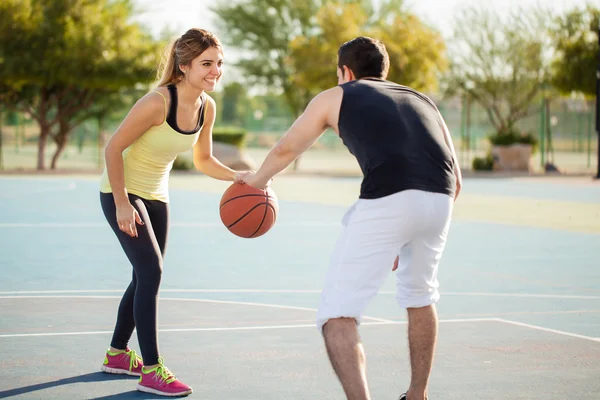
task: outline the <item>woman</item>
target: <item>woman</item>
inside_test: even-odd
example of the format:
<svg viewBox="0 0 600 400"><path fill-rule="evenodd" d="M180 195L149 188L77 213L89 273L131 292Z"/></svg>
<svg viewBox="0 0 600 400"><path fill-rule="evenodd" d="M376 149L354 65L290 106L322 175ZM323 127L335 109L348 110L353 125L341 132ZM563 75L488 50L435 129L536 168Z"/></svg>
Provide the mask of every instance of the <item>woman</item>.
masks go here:
<svg viewBox="0 0 600 400"><path fill-rule="evenodd" d="M115 330L102 367L104 372L142 376L136 388L144 392L168 396L189 395L193 389L178 380L165 366L158 350L157 331L157 302L168 231L168 181L173 162L178 154L193 148L193 159L195 167L207 175L219 180L240 181L245 172L237 172L220 163L212 154L212 131L216 114L215 101L204 93L213 91L222 74L223 54L219 40L211 33L201 29L190 29L172 44L166 54L157 88L144 96L136 103L108 143L105 151L106 167L101 180L100 198L103 211L133 267L133 278L120 303ZM127 346L134 329L137 328L138 340L143 360Z"/></svg>

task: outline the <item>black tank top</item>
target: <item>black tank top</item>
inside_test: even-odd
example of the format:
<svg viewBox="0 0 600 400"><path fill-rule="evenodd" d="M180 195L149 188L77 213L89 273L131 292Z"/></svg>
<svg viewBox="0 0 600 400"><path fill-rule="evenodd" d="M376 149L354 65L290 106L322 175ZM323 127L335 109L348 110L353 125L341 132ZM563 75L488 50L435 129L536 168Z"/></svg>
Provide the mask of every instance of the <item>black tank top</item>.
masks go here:
<svg viewBox="0 0 600 400"><path fill-rule="evenodd" d="M361 186L360 198L369 199L379 198L405 190L413 189L450 195L454 196L456 181L451 151L445 141L443 126L437 108L431 100L422 94L407 87L379 79L361 79L340 85L344 91L338 122L340 136L344 144L357 159L364 176Z"/></svg>
<svg viewBox="0 0 600 400"><path fill-rule="evenodd" d="M204 111L205 101L203 101L200 107L198 119L197 124L194 130L190 131L185 131L179 128L177 124L177 118L178 96L177 87L170 83L167 87L170 95L170 107L167 116L166 120L170 127L181 134L190 135L197 133L202 127L204 122Z"/></svg>

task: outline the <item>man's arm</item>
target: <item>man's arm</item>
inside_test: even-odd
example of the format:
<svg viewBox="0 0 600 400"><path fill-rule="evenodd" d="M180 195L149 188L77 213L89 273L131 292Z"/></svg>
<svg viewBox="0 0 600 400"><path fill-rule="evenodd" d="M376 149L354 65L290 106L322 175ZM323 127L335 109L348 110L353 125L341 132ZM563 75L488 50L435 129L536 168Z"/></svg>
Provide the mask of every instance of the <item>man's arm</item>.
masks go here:
<svg viewBox="0 0 600 400"><path fill-rule="evenodd" d="M322 92L311 101L303 113L294 123L268 154L259 170L254 175L250 175L243 180L248 184L255 187L262 188L266 186L273 176L285 169L290 164L299 156L313 145L316 141L325 131L329 125L328 120L330 108L334 103L338 90L343 90L337 87Z"/></svg>

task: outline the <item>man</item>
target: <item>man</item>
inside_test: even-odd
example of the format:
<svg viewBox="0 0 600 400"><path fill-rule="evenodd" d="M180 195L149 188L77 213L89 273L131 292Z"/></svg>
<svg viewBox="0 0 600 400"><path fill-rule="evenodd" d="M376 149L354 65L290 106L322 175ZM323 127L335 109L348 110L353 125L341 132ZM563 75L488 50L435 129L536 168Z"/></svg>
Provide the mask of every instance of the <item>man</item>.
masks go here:
<svg viewBox="0 0 600 400"><path fill-rule="evenodd" d="M366 378L365 356L357 328L366 305L376 295L389 273L390 265L397 275L397 303L407 310L410 359L412 374L409 389L400 399L425 400L437 335L437 313L434 305L439 299L437 269L447 238L454 199L459 195L462 179L451 137L443 119L433 102L422 94L409 88L385 80L389 67L389 57L383 43L371 38L359 37L341 45L338 54L338 86L322 92L311 101L304 112L270 152L257 172L246 176L243 182L255 187L265 187L273 176L284 169L313 144L329 126L334 129L357 160L364 175L359 198L342 219L343 228L333 253L317 314L317 326L322 332L330 360L349 400L369 400L370 396Z"/></svg>

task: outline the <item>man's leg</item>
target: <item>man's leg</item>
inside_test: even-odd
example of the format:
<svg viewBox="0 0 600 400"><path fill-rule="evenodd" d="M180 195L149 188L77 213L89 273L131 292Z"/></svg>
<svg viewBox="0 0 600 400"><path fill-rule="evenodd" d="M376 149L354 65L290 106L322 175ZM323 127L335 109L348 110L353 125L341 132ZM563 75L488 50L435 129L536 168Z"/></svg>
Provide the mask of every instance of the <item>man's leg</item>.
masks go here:
<svg viewBox="0 0 600 400"><path fill-rule="evenodd" d="M438 323L435 305L425 306L427 307L415 308L408 308L408 335L410 356L411 372L411 381L407 396L407 400L423 400L427 399L427 388L432 366L436 344Z"/></svg>
<svg viewBox="0 0 600 400"><path fill-rule="evenodd" d="M332 365L342 385L348 400L370 400L370 398L366 376L366 359L364 351L358 331L355 319L351 318L336 318L330 320L324 325L323 334L327 351Z"/></svg>
<svg viewBox="0 0 600 400"><path fill-rule="evenodd" d="M371 400L367 383L365 354L358 332L358 323L366 306L376 294L390 272L396 246L389 239L369 230L371 224L365 223L355 226L351 223L340 235L327 275L317 315L317 326L322 332L331 364L341 383L348 400ZM356 235L357 231L365 234Z"/></svg>
<svg viewBox="0 0 600 400"><path fill-rule="evenodd" d="M397 265L397 299L400 306L407 309L409 323L408 332L411 372L411 381L407 395L407 400L426 400L427 396L429 378L431 373L438 331L437 311L434 304L439 300L440 296L438 289L439 285L437 277L439 262L444 250L449 230L453 199L449 196L432 193L417 192L414 197L419 203L413 207L414 215L420 219L419 234L414 236L410 242L402 248Z"/></svg>
<svg viewBox="0 0 600 400"><path fill-rule="evenodd" d="M369 400L370 396L366 378L366 368L365 355L357 327L366 306L377 293L389 275L394 257L402 246L401 236L398 232L399 219L393 218L393 211L398 207L393 198L388 201L393 204L361 199L343 218L344 227L334 249L325 282L317 315L317 327L322 332L331 363L349 400Z"/></svg>

